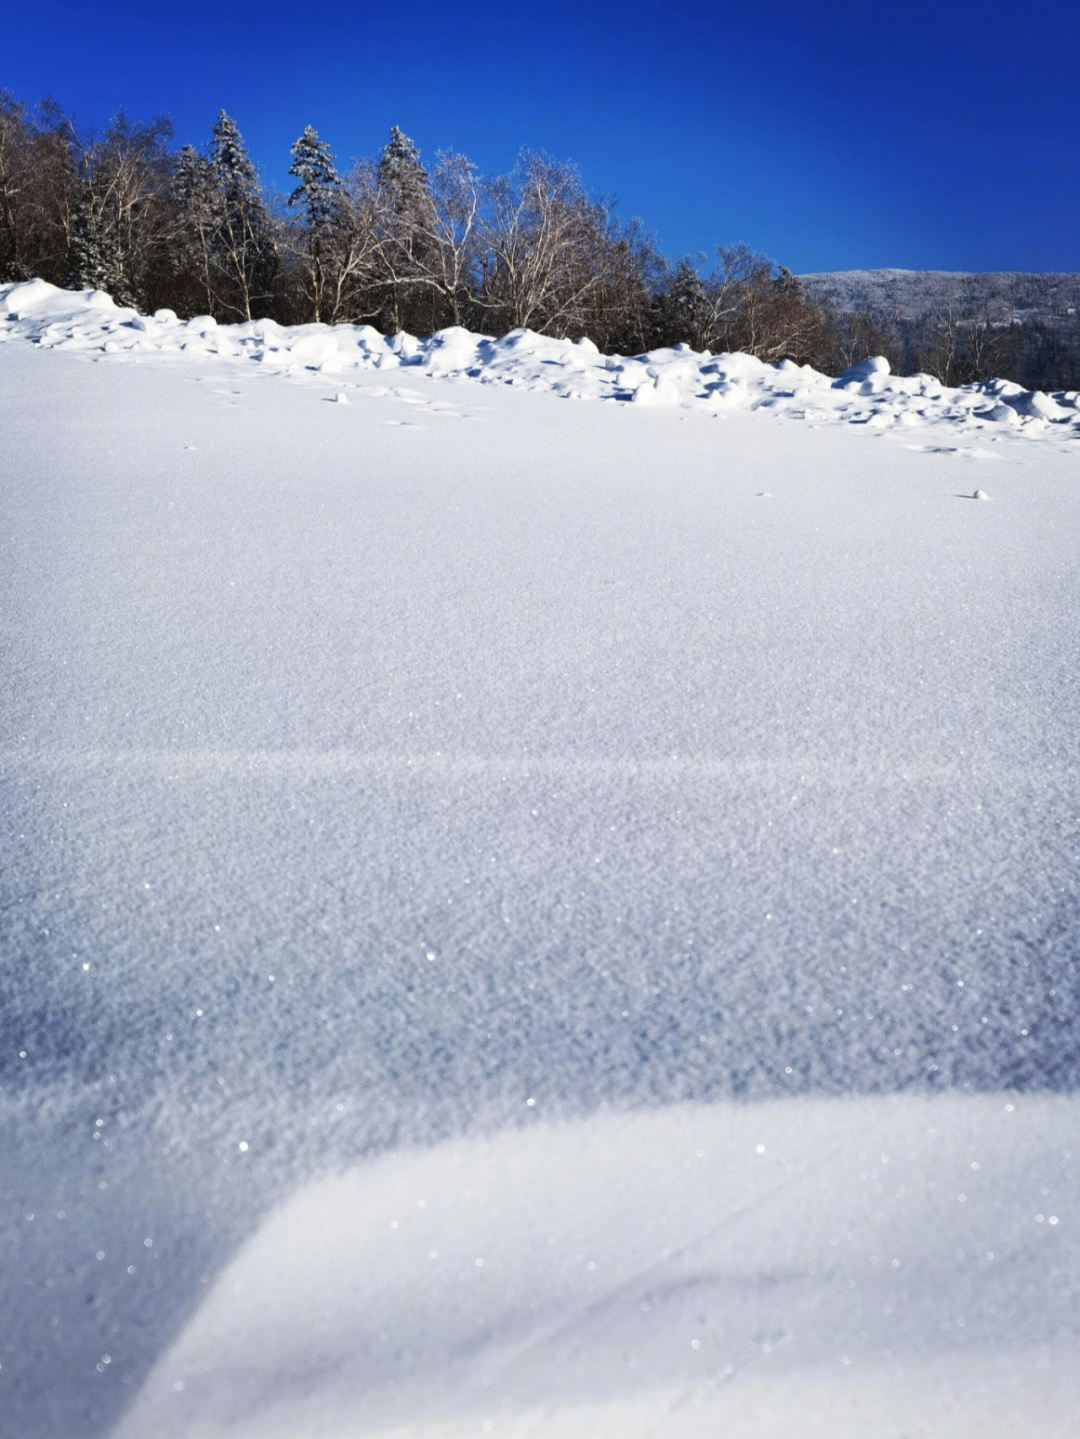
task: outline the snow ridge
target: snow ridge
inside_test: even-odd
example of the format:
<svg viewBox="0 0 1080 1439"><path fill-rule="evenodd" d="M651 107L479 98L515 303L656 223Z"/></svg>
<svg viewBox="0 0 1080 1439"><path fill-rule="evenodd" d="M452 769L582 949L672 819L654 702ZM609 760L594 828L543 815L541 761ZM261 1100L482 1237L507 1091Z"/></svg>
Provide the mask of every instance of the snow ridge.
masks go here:
<svg viewBox="0 0 1080 1439"><path fill-rule="evenodd" d="M882 357L861 361L835 379L790 361L772 365L745 354L712 355L680 345L633 357L603 356L592 342L555 339L518 329L496 340L454 326L423 340L404 333L387 338L370 326L310 324L286 327L270 319L223 326L207 315L182 321L167 308L150 317L120 306L102 291L68 292L39 279L0 287L0 342L21 338L47 349L121 358L150 355L254 362L275 373L348 377L365 371L417 367L429 375L547 391L572 399L601 399L719 414L735 410L766 409L781 417L815 425L840 422L889 431L915 425L942 425L965 432L1017 433L1080 440L1080 392L1034 393L1006 380L996 380L950 389L928 375L896 376Z"/></svg>

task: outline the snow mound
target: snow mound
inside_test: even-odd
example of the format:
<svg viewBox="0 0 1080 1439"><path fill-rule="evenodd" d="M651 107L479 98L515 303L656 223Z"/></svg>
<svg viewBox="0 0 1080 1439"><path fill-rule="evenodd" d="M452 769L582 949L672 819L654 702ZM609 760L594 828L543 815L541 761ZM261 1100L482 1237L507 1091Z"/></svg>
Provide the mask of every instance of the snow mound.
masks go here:
<svg viewBox="0 0 1080 1439"><path fill-rule="evenodd" d="M883 357L870 357L849 367L838 376L836 383L840 385L854 381L865 381L879 375L888 375L891 370L888 360Z"/></svg>
<svg viewBox="0 0 1080 1439"><path fill-rule="evenodd" d="M1078 1102L991 1097L702 1106L548 1126L397 1155L308 1186L270 1217L236 1257L149 1380L115 1439L200 1435L204 1439L275 1439L316 1430L327 1439L377 1432L555 1434L758 1434L763 1399L772 1406L778 1432L827 1437L889 1431L1011 1435L1065 1434L1080 1393L1073 1362L1080 1326L1065 1297L1080 1281L1080 1259L1061 1200L1039 1200L1039 1178L1059 1163ZM992 1316L1006 1312L1027 1334L1023 1345L1005 1346Z"/></svg>
<svg viewBox="0 0 1080 1439"><path fill-rule="evenodd" d="M296 377L357 375L366 370L421 366L429 375L544 390L570 398L630 402L637 406L681 408L719 415L734 408L766 409L790 419L860 424L876 431L909 428L912 424L943 425L953 429L1080 438L1080 414L1073 396L1052 397L998 381L949 390L928 376L892 376L888 361L880 356L858 362L833 379L787 360L773 366L748 355L696 353L683 344L634 357L602 356L592 342L561 340L520 328L496 340L454 326L423 340L403 332L388 339L369 326L280 325L269 319L224 326L203 315L181 322L170 309L145 318L99 291L68 292L34 280L0 287L0 341L24 338L42 347L111 357L176 354L189 361L212 357L255 362L265 369Z"/></svg>
<svg viewBox="0 0 1080 1439"><path fill-rule="evenodd" d="M54 305L56 297L62 293L45 281L37 279L22 283L0 288L0 294L7 305L7 313L1 318L9 322L27 318L47 306Z"/></svg>

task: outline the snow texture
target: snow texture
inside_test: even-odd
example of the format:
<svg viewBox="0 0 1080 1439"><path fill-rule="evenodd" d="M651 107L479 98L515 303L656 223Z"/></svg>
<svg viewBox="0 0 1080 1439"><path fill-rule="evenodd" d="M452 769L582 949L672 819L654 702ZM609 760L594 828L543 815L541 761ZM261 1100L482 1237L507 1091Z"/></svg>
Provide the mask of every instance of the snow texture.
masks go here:
<svg viewBox="0 0 1080 1439"><path fill-rule="evenodd" d="M453 330L424 341L362 330L150 318L36 282L0 290L0 569L5 682L0 700L1 1093L0 1410L19 1437L525 1432L860 1434L1070 1433L1080 1285L1076 1164L1080 994L1077 396L1032 396L1002 382L961 391L892 376L879 360L840 377L681 350L627 359L521 332L496 342Z"/></svg>
<svg viewBox="0 0 1080 1439"><path fill-rule="evenodd" d="M407 1153L312 1186L276 1213L222 1274L196 1319L162 1360L119 1432L123 1439L190 1435L274 1439L310 1432L310 1388L318 1386L320 1435L379 1433L620 1435L841 1434L1067 1435L1080 1403L1073 1304L1080 1266L1057 1209L1069 1166L1060 1137L1076 1106L995 1100L683 1108ZM1005 1312L1024 1329L1026 1353L995 1363Z"/></svg>

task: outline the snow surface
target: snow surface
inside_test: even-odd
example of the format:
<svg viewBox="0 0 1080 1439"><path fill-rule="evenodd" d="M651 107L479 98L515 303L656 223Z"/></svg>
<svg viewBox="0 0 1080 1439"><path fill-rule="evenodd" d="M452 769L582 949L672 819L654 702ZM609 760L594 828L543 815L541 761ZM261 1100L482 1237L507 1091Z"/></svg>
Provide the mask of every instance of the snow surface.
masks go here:
<svg viewBox="0 0 1080 1439"><path fill-rule="evenodd" d="M675 1109L451 1144L420 1154L401 1154L310 1187L274 1215L225 1270L194 1321L158 1365L119 1434L274 1438L313 1432L311 1389L319 1393L318 1433L642 1435L796 1434L825 1439L840 1433L1002 1436L1073 1432L1080 1401L1075 1304L1080 1265L1056 1208L1073 1170L1060 1137L1074 1104L1001 1099L869 1102ZM1023 1347L1001 1345L1003 1316L1023 1329Z"/></svg>
<svg viewBox="0 0 1080 1439"><path fill-rule="evenodd" d="M804 369L675 351L625 360L523 333L495 342L453 330L426 342L363 331L151 319L39 283L0 289L0 635L2 1093L0 1412L24 1436L471 1434L1071 1435L1077 1408L1080 933L1077 397L900 380L875 361L835 383Z"/></svg>

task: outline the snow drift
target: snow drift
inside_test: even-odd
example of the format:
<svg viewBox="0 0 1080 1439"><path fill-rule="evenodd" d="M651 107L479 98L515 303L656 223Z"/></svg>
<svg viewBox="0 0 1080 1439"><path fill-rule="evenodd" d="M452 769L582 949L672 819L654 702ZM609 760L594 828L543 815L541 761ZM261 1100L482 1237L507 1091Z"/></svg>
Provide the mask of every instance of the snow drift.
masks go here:
<svg viewBox="0 0 1080 1439"><path fill-rule="evenodd" d="M697 353L682 345L631 358L601 355L592 341L569 342L519 330L495 340L452 327L422 341L406 334L386 338L370 326L311 324L286 328L269 319L221 327L208 315L181 322L171 310L159 310L151 319L117 305L102 291L67 292L38 280L0 288L0 338L23 338L49 349L131 357L152 353L249 361L286 374L307 371L343 377L372 369L413 368L430 375L545 390L573 399L610 399L719 412L743 408L772 408L779 414L813 423L840 421L886 428L917 422L934 423L965 432L1004 425L1080 438L1080 394L1067 391L1052 397L1000 380L950 390L928 375L894 376L883 357L859 362L834 380L790 361L773 366L746 355Z"/></svg>
<svg viewBox="0 0 1080 1439"><path fill-rule="evenodd" d="M229 1266L187 1330L163 1359L116 1438L284 1439L311 1431L313 1411L324 1439L363 1434L627 1435L792 1434L827 1439L839 1434L1067 1435L1080 1402L1072 1306L1080 1279L1080 1252L1059 1203L1072 1193L1072 1154L1060 1136L1080 1115L1077 1103L998 1099L698 1108L591 1121L401 1155L310 1187L275 1214ZM1004 1313L1025 1337L1002 1352L1000 1322Z"/></svg>

